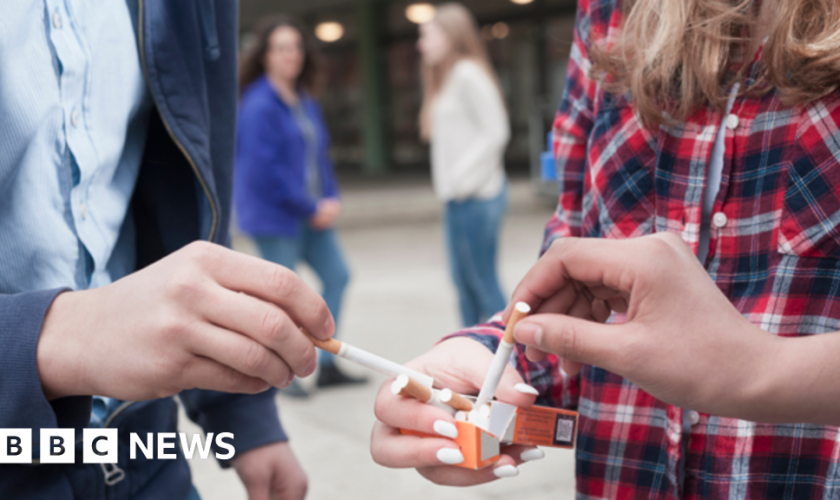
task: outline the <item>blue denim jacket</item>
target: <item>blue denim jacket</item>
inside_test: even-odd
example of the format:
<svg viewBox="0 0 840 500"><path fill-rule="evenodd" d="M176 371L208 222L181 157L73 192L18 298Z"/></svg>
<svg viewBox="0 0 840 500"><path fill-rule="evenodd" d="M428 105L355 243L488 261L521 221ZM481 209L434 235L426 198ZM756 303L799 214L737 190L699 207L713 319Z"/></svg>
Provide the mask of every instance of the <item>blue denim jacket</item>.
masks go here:
<svg viewBox="0 0 840 500"><path fill-rule="evenodd" d="M225 0L139 0L138 38L142 63L155 107L149 122L146 145L131 206L136 228L136 268L141 268L199 238L228 245L236 104L237 3ZM188 465L180 452L176 460L128 460L128 433L169 432L177 429L177 406L172 398L122 404L107 417L103 425L120 430L120 456L116 469L81 463L81 448L76 449L76 465L0 465L0 498L189 499L191 484ZM91 397L71 397L48 402L43 395L36 362L36 349L44 315L59 290L45 290L9 295L0 293L0 351L3 357L0 374L0 428L32 428L33 449L38 449L40 428L75 427L78 443L91 417ZM194 390L179 394L189 416L208 432L233 432L237 454L259 446L286 439L278 420L272 392L249 396Z"/></svg>

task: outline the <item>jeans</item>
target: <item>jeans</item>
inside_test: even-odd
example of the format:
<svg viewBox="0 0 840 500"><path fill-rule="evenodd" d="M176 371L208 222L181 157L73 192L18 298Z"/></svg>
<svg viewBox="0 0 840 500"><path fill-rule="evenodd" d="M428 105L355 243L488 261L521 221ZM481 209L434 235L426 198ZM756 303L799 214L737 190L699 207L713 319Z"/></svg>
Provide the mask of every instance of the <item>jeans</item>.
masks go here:
<svg viewBox="0 0 840 500"><path fill-rule="evenodd" d="M302 260L312 268L322 282L322 295L337 325L339 318L344 291L349 281L349 273L334 229L316 230L304 223L297 235L292 237L277 236L271 237L256 237L255 241L264 259L294 270L298 262ZM322 350L319 354L319 362L323 365L333 365L335 361L333 355Z"/></svg>
<svg viewBox="0 0 840 500"><path fill-rule="evenodd" d="M445 209L445 224L451 273L458 292L461 317L464 326L471 326L488 319L494 314L504 309L506 304L506 299L501 289L496 270L497 250L499 233L507 202L507 187L494 199L471 199L447 202Z"/></svg>

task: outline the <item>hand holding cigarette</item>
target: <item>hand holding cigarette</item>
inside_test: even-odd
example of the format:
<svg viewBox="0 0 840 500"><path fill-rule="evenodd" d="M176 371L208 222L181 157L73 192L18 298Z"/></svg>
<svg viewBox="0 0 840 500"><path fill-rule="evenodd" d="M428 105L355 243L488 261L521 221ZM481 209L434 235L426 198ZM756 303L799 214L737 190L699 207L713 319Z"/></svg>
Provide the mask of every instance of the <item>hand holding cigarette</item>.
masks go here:
<svg viewBox="0 0 840 500"><path fill-rule="evenodd" d="M542 455L536 448L516 445L503 448L501 458L494 466L475 471L451 466L460 462L464 458L453 439L458 433L451 413L411 397L396 397L392 391L392 381L387 381L380 390L375 407L377 419L372 435L371 449L374 460L381 465L398 468L414 467L428 479L440 484L465 486L489 482L517 470L514 466ZM479 343L467 338L453 338L439 344L426 354L408 363L407 367L434 378L438 387L445 387L457 394L477 394L493 359L493 354ZM508 365L502 373L496 394L499 400L522 407L528 407L534 402L535 396L516 371ZM401 434L399 428L441 437L423 437Z"/></svg>

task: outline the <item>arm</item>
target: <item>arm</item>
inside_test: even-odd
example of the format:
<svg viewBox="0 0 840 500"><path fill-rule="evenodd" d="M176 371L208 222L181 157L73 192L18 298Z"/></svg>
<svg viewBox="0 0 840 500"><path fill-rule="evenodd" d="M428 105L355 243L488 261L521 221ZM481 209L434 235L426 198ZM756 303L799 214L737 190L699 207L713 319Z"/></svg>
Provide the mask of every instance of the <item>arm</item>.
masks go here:
<svg viewBox="0 0 840 500"><path fill-rule="evenodd" d="M544 252L556 238L581 235L582 209L584 182L586 167L586 154L588 141L594 122L594 104L598 85L587 75L591 64L588 53L589 39L589 32L581 29L582 26L591 26L586 2L579 2L577 20L567 70L567 75L564 93L553 123L553 146L557 172L559 198L556 212L547 224L543 248Z"/></svg>
<svg viewBox="0 0 840 500"><path fill-rule="evenodd" d="M45 395L39 370L38 348L42 325L53 301L63 290L55 289L10 295L0 294L0 349L3 353L3 366L0 375L0 393L2 397L0 404L0 428L32 428L33 452L38 453L41 428L73 427L79 429L86 427L90 419L91 397L71 397L49 401Z"/></svg>
<svg viewBox="0 0 840 500"><path fill-rule="evenodd" d="M527 274L513 294L513 301L527 301L537 313L517 323L516 339L536 349L528 355L537 360L540 352L552 352L564 358L596 365L624 377L664 402L710 414L762 422L804 422L840 426L840 362L840 332L793 338L775 336L750 323L720 291L687 245L671 232L626 240L560 239ZM577 301L585 308L604 307L627 315L627 323L607 325L558 313L557 305L570 300ZM588 293L579 292L585 282Z"/></svg>
<svg viewBox="0 0 840 500"><path fill-rule="evenodd" d="M464 149L454 164L449 168L455 199L464 199L473 195L487 178L488 169L497 165L509 140L510 132L507 113L500 91L483 69L473 62L461 62L453 71L452 77L457 85L460 98L475 121L475 125L479 130L478 137L470 143L464 145Z"/></svg>
<svg viewBox="0 0 840 500"><path fill-rule="evenodd" d="M298 324L322 338L329 338L334 330L334 323L323 300L290 270L209 243L194 243L135 273L102 288L61 294L54 300L41 330L37 351L38 370L47 399L96 394L126 400L142 400L169 396L194 388L244 393L260 393L271 386L286 387L295 374L305 376L315 370L315 347L299 329Z"/></svg>

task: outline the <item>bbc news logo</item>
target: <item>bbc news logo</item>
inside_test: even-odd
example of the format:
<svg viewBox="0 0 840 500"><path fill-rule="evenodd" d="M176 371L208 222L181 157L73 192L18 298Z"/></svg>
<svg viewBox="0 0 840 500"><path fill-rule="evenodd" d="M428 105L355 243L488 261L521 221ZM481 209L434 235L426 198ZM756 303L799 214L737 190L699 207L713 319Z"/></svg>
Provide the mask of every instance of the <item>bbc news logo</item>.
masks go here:
<svg viewBox="0 0 840 500"><path fill-rule="evenodd" d="M190 440L186 433L146 433L145 438L135 432L129 435L129 457L132 461L141 455L148 459L176 459L175 447L179 444L186 458L191 459L196 455L205 460L209 455L213 443L226 453L215 452L214 456L220 460L233 459L235 452L234 446L229 441L235 437L232 433L227 432L216 434L208 433L202 442L202 435L192 435ZM40 429L40 464L66 464L75 462L75 429ZM115 464L118 460L118 429L83 429L83 463ZM0 464L31 464L33 460L32 429L0 429Z"/></svg>

